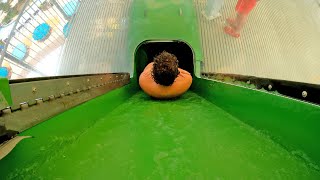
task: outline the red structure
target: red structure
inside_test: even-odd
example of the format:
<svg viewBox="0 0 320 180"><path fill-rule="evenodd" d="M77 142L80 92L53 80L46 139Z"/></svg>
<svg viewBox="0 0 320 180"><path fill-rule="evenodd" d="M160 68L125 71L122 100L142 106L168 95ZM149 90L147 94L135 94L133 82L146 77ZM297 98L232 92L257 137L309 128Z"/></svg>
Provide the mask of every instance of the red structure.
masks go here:
<svg viewBox="0 0 320 180"><path fill-rule="evenodd" d="M224 28L225 33L237 38L240 37L240 32L243 28L247 20L247 18L249 14L253 9L256 5L257 0L238 0L238 2L235 9L237 13L237 17L234 19L228 18L227 21L229 25Z"/></svg>

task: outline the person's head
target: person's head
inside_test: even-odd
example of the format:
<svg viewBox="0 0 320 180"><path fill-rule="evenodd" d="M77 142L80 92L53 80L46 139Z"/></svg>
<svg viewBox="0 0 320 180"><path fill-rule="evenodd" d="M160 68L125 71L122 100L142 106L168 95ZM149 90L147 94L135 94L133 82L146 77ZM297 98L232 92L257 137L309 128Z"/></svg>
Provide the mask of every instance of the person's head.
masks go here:
<svg viewBox="0 0 320 180"><path fill-rule="evenodd" d="M178 66L178 61L176 56L165 51L163 51L163 52L154 58L154 61L152 75L156 83L161 85L168 86L172 85L174 82L174 81L180 72L179 73Z"/></svg>

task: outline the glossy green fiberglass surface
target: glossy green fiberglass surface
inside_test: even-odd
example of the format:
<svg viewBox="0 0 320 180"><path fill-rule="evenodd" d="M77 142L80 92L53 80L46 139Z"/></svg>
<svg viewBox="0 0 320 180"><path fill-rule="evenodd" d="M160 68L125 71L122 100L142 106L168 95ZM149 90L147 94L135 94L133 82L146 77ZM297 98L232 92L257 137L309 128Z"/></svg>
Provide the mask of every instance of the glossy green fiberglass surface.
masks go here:
<svg viewBox="0 0 320 180"><path fill-rule="evenodd" d="M195 72L196 76L200 76L200 63L203 59L203 56L199 36L199 31L194 7L192 1L176 0L137 0L133 2L131 9L130 18L129 40L129 45L128 49L129 55L128 59L133 59L136 50L139 45L145 41L167 41L178 40L186 43L194 50ZM129 62L133 64L133 61Z"/></svg>
<svg viewBox="0 0 320 180"><path fill-rule="evenodd" d="M6 157L0 161L1 176L5 179L213 179L217 178L230 179L320 179L320 174L315 165L301 158L274 141L270 137L246 124L220 107L197 94L196 91L189 91L181 97L173 100L161 101L150 98L132 84L111 92L68 111L22 133L21 135L30 135L34 137L23 141ZM244 107L243 111L251 110Z"/></svg>
<svg viewBox="0 0 320 180"><path fill-rule="evenodd" d="M320 161L320 145L318 142L318 137L320 137L320 106L281 96L242 87L231 85L216 81L200 79L194 80L193 90L203 97L210 101L244 122L261 131L293 153L309 162L312 162L317 165L316 169L319 169Z"/></svg>
<svg viewBox="0 0 320 180"><path fill-rule="evenodd" d="M1 78L0 76L0 109L2 109L7 107L11 105L12 105L12 101L10 91L9 82L7 78Z"/></svg>

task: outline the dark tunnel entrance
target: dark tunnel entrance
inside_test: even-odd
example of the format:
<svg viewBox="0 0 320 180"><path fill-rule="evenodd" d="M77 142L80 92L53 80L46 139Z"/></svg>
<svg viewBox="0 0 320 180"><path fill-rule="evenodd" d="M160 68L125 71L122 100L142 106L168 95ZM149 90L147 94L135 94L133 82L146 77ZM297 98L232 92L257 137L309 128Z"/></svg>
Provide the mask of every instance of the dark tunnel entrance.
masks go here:
<svg viewBox="0 0 320 180"><path fill-rule="evenodd" d="M194 56L192 48L187 44L183 42L179 41L148 41L141 43L138 47L135 54L135 67L137 78L141 74L144 69L146 65L153 61L153 58L159 54L164 51L166 51L173 54L178 58L179 62L179 67L191 73L191 75L194 75Z"/></svg>

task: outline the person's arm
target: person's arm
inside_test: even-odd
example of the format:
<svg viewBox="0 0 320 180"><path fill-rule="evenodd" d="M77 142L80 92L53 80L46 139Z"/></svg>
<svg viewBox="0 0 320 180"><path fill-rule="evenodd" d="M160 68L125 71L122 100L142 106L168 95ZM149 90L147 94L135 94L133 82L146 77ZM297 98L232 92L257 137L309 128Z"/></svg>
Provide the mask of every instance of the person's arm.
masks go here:
<svg viewBox="0 0 320 180"><path fill-rule="evenodd" d="M151 70L153 68L153 64L155 63L152 62L148 64L144 69L144 71L150 69Z"/></svg>
<svg viewBox="0 0 320 180"><path fill-rule="evenodd" d="M191 77L191 74L187 71L183 69L180 68L178 69L182 76L183 75L190 75Z"/></svg>
<svg viewBox="0 0 320 180"><path fill-rule="evenodd" d="M181 84L181 83L186 85L189 86L190 86L192 82L192 78L191 74L187 71L180 68L179 67L180 74L179 74L177 79L179 83L180 86Z"/></svg>

